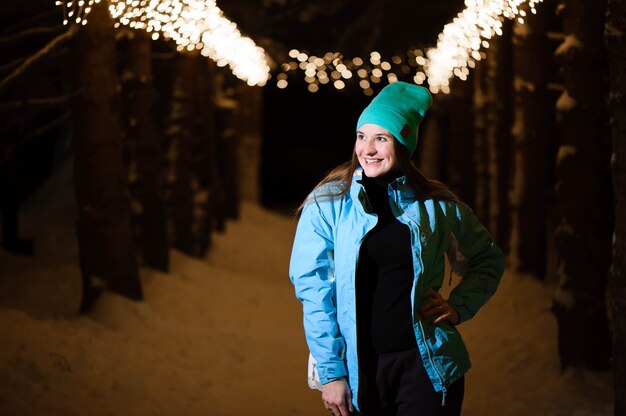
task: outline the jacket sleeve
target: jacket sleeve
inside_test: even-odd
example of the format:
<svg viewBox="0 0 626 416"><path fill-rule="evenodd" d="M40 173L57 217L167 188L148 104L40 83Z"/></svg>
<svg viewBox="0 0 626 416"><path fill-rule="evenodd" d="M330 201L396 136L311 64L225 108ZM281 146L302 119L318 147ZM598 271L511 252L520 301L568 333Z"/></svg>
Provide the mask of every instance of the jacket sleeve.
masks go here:
<svg viewBox="0 0 626 416"><path fill-rule="evenodd" d="M456 216L452 230L450 249L448 251L448 258L453 270L461 275L461 281L452 291L448 300L458 312L460 323L472 318L496 291L504 270L504 256L501 250L493 241L487 230L480 222L468 206L459 203L456 207Z"/></svg>
<svg viewBox="0 0 626 416"><path fill-rule="evenodd" d="M297 228L292 251L289 270L290 278L295 287L296 297L303 303L303 321L306 338L311 354L317 361L317 368L321 384L325 384L333 380L347 375L344 359L345 343L337 322L337 317L334 272L334 247L333 230L316 201L310 201L303 209Z"/></svg>

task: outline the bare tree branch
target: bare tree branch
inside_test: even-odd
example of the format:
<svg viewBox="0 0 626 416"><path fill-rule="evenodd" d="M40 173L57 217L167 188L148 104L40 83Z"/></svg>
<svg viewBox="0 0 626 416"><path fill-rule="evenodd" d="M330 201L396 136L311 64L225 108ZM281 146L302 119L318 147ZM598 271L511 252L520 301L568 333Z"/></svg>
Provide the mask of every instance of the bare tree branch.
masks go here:
<svg viewBox="0 0 626 416"><path fill-rule="evenodd" d="M61 116L54 120L44 125L29 133L25 136L20 139L13 145L11 145L6 148L2 158L0 161L0 166L4 164L15 151L19 146L23 145L32 139L40 135L64 122L71 117L71 113L72 112L68 111Z"/></svg>
<svg viewBox="0 0 626 416"><path fill-rule="evenodd" d="M6 35L19 32L31 27L38 27L50 25L62 21L63 17L61 9L53 4L53 1L50 1L50 9L42 12L26 19L22 18L15 20L14 24L3 27L0 31L1 34Z"/></svg>
<svg viewBox="0 0 626 416"><path fill-rule="evenodd" d="M21 57L15 59L12 61L0 66L0 74L11 71L15 68L22 64L27 58ZM50 60L58 58L60 56L69 52L69 48L61 48L50 54L49 57Z"/></svg>
<svg viewBox="0 0 626 416"><path fill-rule="evenodd" d="M78 95L78 92L74 92L76 93L56 97L34 98L18 100L10 102L4 103L0 103L0 111L13 110L18 110L28 106L57 106L67 104L74 96Z"/></svg>
<svg viewBox="0 0 626 416"><path fill-rule="evenodd" d="M59 35L46 44L45 46L33 55L28 58L17 68L10 74L0 82L0 94L27 70L57 47L73 37L78 32L78 25L72 25L69 30Z"/></svg>
<svg viewBox="0 0 626 416"><path fill-rule="evenodd" d="M57 33L64 27L60 26L43 27L33 28L25 30L21 32L1 37L0 38L0 44L13 43L18 41L22 41L30 37L34 37L36 36Z"/></svg>
<svg viewBox="0 0 626 416"><path fill-rule="evenodd" d="M25 58L17 58L12 61L0 66L0 73L2 73L6 71L10 71L12 70L21 64L25 61Z"/></svg>

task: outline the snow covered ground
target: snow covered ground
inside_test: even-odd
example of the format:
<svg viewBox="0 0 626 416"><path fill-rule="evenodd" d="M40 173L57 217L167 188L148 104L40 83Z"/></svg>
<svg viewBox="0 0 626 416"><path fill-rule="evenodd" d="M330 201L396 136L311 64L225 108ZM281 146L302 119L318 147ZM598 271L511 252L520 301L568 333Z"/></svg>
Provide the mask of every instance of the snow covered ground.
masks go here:
<svg viewBox="0 0 626 416"><path fill-rule="evenodd" d="M81 290L73 225L74 214L69 166L57 172L24 206L22 237L35 236L36 259L0 253L0 415L252 415L327 415L317 391L308 390L305 377L307 353L301 326L301 310L286 273L295 221L250 204L243 204L241 221L228 223L226 233L214 236L214 247L206 259L196 259L171 251L171 273L166 274L144 269L141 273L145 294L144 302L134 302L106 292L89 316L76 316ZM474 364L466 379L465 416L513 416L532 415L571 416L612 415L612 382L610 374L568 370L561 375L556 346L556 324L549 310L553 288L528 277L506 273L495 297L476 317L460 327Z"/></svg>

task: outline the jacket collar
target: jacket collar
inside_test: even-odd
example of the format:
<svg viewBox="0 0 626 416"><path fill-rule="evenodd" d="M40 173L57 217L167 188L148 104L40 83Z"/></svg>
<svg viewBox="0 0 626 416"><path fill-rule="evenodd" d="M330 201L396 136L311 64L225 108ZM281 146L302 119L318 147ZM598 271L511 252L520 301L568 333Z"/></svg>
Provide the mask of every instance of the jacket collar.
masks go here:
<svg viewBox="0 0 626 416"><path fill-rule="evenodd" d="M388 193L396 204L404 211L407 205L415 201L415 192L409 185L406 176L402 175L389 183L388 189ZM359 166L355 171L353 175L350 191L350 195L354 201L359 201L361 206L366 212L371 211L371 207L366 195L364 187L360 182L363 177L363 169Z"/></svg>

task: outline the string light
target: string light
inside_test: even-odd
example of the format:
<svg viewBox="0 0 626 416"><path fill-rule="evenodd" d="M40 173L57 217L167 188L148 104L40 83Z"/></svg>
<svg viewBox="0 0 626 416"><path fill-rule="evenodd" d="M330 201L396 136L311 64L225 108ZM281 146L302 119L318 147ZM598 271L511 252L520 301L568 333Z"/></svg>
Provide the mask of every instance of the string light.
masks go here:
<svg viewBox="0 0 626 416"><path fill-rule="evenodd" d="M117 28L122 25L151 33L151 37L155 40L162 36L175 42L179 51L188 51L199 50L202 55L210 58L222 67L228 65L231 69L234 75L252 85L264 85L269 77L269 69L263 49L259 47L249 38L242 36L235 24L224 17L214 0L109 0L109 10ZM102 0L60 0L55 3L63 8L65 17L64 24L68 24L70 20L83 25L87 23L87 16L92 7Z"/></svg>
<svg viewBox="0 0 626 416"><path fill-rule="evenodd" d="M426 58L423 64L429 87L434 94L440 91L445 93L449 92L450 79L455 76L463 80L467 78L469 72L467 68L475 68L475 62L485 58L485 54L480 52L480 48L488 48L490 38L502 35L502 27L504 19L516 20L522 24L527 13L519 8L526 3L530 11L535 14L537 5L544 0L465 0L466 8L450 23L444 26L443 30L439 35L436 47L426 51Z"/></svg>
<svg viewBox="0 0 626 416"><path fill-rule="evenodd" d="M328 84L327 80L318 74L330 71L336 71L343 75L339 64L358 76L354 81L358 84L366 95L373 95L371 85L379 83L386 77L389 83L399 81L399 75L406 76L413 72L412 81L420 85L426 83L433 94L441 92L445 94L450 93L450 81L453 76L466 81L470 70L476 66L476 62L486 58L486 54L480 49L488 49L491 38L502 35L503 19L516 20L522 25L528 13L520 8L525 4L532 14L537 14L536 6L544 0L465 0L466 8L450 23L446 24L438 37L436 47L423 51L419 49L408 50L404 56L396 55L388 61L377 51L371 52L369 58L355 57L345 60L340 52L328 52L321 58L313 56L309 57L307 53L293 49L288 56L301 62L313 63L317 68L317 78L308 74L307 82L317 84ZM286 74L299 68L293 61L280 66L283 81L287 79ZM346 76L340 85L339 89L344 88L350 76ZM281 88L287 87L285 82Z"/></svg>
<svg viewBox="0 0 626 416"><path fill-rule="evenodd" d="M436 47L424 52L418 49L407 51L406 56L393 56L388 62L379 52L373 51L368 58L356 57L345 60L340 52L327 52L322 57L310 56L305 51L291 50L288 54L293 60L280 66L282 76L277 78L277 87L287 88L287 73L299 70L304 72L309 91L316 92L322 84L330 84L339 90L345 88L349 80L354 79L366 95L373 95L371 84L378 84L385 78L390 82L397 82L399 73L405 76L414 71L413 81L417 84L427 83L432 93L449 93L452 76L466 81L470 69L487 56L481 50L489 47L489 40L502 34L503 19L516 20L523 24L527 13L520 8L525 4L534 15L537 5L544 0L465 0L466 8L444 27L438 38ZM196 49L217 62L218 67L229 65L235 75L253 85L264 85L269 77L269 70L263 50L254 44L253 40L241 36L235 24L226 19L213 0L110 0L109 8L117 26L126 25L152 33L152 38L156 39L161 35L175 41L179 51ZM71 19L80 24L86 24L86 16L93 5L101 0L61 0L56 3L64 8L65 24Z"/></svg>
<svg viewBox="0 0 626 416"><path fill-rule="evenodd" d="M354 82L360 86L364 94L373 95L372 84L380 83L385 78L390 82L396 82L398 78L397 71L405 75L410 73L410 67L418 67L415 58L416 54L423 55L422 51L416 49L407 51L406 56L394 56L387 60L378 52L374 51L366 58L357 57L349 58L344 58L342 54L337 52L328 52L321 56L309 55L307 51L292 49L288 54L292 61L282 64L276 77L277 81L277 87L283 89L288 86L287 79L290 73L298 71L304 72L304 79L310 92L318 92L321 85L329 84L338 90L345 89L349 83Z"/></svg>

